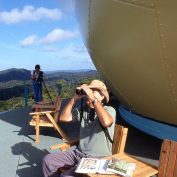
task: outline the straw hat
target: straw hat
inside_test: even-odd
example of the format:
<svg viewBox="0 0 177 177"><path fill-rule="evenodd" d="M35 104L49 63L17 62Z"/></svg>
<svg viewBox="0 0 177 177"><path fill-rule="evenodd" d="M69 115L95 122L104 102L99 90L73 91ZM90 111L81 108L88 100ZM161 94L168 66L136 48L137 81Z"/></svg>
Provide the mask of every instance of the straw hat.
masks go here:
<svg viewBox="0 0 177 177"><path fill-rule="evenodd" d="M94 80L87 86L92 89L93 88L98 89L104 96L106 100L107 103L109 100L109 96L106 85L102 82L99 80Z"/></svg>

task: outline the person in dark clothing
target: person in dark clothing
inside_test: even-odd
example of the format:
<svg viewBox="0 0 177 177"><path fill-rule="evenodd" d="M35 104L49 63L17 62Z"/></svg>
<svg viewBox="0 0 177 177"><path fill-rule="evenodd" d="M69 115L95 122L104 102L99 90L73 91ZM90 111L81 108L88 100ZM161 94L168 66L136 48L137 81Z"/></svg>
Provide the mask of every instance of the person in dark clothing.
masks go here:
<svg viewBox="0 0 177 177"><path fill-rule="evenodd" d="M34 98L34 102L38 102L42 101L42 87L43 75L43 71L40 70L40 65L38 64L36 65L35 66L35 70L33 70L31 78L32 80L33 86Z"/></svg>

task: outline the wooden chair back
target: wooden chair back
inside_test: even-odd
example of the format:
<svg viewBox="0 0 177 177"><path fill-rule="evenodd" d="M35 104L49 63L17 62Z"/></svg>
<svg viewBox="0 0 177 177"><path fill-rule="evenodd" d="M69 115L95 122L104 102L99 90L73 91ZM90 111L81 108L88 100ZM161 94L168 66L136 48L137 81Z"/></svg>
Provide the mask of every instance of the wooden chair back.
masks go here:
<svg viewBox="0 0 177 177"><path fill-rule="evenodd" d="M126 128L120 125L116 124L115 125L114 135L113 139L112 150L112 154L116 154L119 153L124 152L124 150L126 142L128 130L128 128Z"/></svg>
<svg viewBox="0 0 177 177"><path fill-rule="evenodd" d="M58 105L58 101L59 103L61 99L60 95L57 95L54 101L54 105Z"/></svg>
<svg viewBox="0 0 177 177"><path fill-rule="evenodd" d="M57 95L54 101L50 102L43 101L36 103L32 105L32 109L34 112L38 112L50 110L55 111L59 103L60 105L61 103L61 99L60 95Z"/></svg>
<svg viewBox="0 0 177 177"><path fill-rule="evenodd" d="M160 155L159 162L158 171L159 169L158 177L177 177L177 142L169 140L164 140L162 144Z"/></svg>
<svg viewBox="0 0 177 177"><path fill-rule="evenodd" d="M55 122L58 122L59 112L61 105L62 100L60 96L57 96L56 103L55 102L56 106L53 118L54 118Z"/></svg>

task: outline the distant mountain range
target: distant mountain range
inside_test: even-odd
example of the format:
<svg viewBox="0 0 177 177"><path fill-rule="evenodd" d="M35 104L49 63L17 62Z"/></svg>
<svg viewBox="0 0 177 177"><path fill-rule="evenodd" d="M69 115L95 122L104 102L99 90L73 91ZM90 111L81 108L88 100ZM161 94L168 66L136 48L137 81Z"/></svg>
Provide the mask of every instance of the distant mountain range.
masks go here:
<svg viewBox="0 0 177 177"><path fill-rule="evenodd" d="M85 69L82 69L78 70L63 70L49 71L43 71L47 74L56 73L62 73L60 72L67 73L74 73L83 72L96 71L96 70Z"/></svg>
<svg viewBox="0 0 177 177"><path fill-rule="evenodd" d="M97 71L95 70L89 70L85 69L83 70L68 70L52 71L48 71L44 72L44 77L48 80L60 79L64 79L69 80L69 79L71 76L75 78L76 76L76 78L83 75L90 76L94 75L96 74L97 76ZM0 82L6 82L14 80L23 81L30 80L31 78L31 71L29 70L23 69L11 68L6 70L0 71Z"/></svg>
<svg viewBox="0 0 177 177"><path fill-rule="evenodd" d="M6 100L13 97L23 96L24 94L24 86L27 85L31 85L31 72L30 70L22 69L12 68L6 70L0 71L0 100ZM91 77L95 78L98 76L98 72L95 70L64 70L60 71L56 71L44 72L44 80L46 84L52 85L52 83L56 83L59 80L63 80L67 81L71 83L80 83L80 80L86 77Z"/></svg>
<svg viewBox="0 0 177 177"><path fill-rule="evenodd" d="M25 69L21 69L12 68L10 69L5 70L1 71L0 72L0 82L7 82L11 80L17 80L22 81L27 80L31 77L30 74L31 76L31 71Z"/></svg>

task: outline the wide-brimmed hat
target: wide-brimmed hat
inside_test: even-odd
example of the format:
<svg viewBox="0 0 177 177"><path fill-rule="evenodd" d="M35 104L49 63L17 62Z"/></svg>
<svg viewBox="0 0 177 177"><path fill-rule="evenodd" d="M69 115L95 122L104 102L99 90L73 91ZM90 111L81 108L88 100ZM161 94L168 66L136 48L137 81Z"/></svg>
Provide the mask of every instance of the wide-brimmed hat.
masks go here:
<svg viewBox="0 0 177 177"><path fill-rule="evenodd" d="M94 80L87 86L92 89L92 88L97 89L103 94L106 100L107 103L109 100L109 96L106 85L102 82L99 80Z"/></svg>

